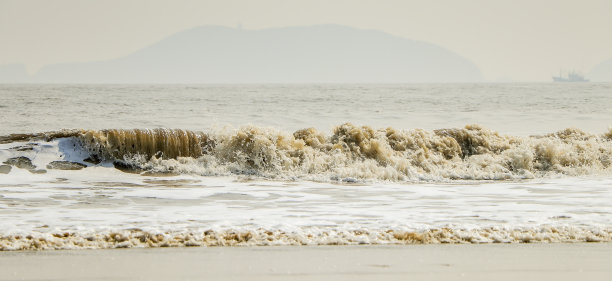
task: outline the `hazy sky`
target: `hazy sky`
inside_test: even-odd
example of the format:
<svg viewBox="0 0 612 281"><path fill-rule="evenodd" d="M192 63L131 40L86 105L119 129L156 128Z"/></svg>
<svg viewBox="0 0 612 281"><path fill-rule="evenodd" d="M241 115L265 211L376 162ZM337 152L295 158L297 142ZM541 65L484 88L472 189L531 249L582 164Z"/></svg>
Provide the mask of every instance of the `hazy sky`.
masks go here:
<svg viewBox="0 0 612 281"><path fill-rule="evenodd" d="M595 65L612 56L612 0L498 0L454 0L404 1L382 0L369 1L315 0L294 0L152 1L95 1L73 0L49 1L14 1L0 0L0 64L25 63L31 73L48 64L111 59L126 55L173 33L199 25L222 25L249 29L334 23L360 28L381 30L402 37L430 42L451 50L469 59L477 65L488 80L547 81L562 68L587 72Z"/></svg>

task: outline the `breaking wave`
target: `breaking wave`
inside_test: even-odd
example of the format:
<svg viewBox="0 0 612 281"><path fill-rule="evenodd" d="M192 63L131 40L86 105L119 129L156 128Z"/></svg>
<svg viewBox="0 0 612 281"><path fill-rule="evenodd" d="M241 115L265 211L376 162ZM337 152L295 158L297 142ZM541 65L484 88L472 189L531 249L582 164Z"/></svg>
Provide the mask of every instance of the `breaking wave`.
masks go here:
<svg viewBox="0 0 612 281"><path fill-rule="evenodd" d="M533 178L560 174L574 176L612 173L612 130L605 134L595 135L571 128L545 135L525 137L501 135L494 131L475 125L458 128L429 131L419 129L409 130L397 130L392 128L378 129L346 123L336 127L329 135L312 128L303 129L292 133L253 126L246 126L238 129L202 132L173 129L124 130L120 129L98 130L71 130L34 134L17 134L0 137L0 143L27 142L68 138L73 140L90 156L86 162L95 163L107 161L124 170L133 172L190 173L205 175L248 175L282 179L339 180L349 181L372 180L404 181L419 180L492 180Z"/></svg>

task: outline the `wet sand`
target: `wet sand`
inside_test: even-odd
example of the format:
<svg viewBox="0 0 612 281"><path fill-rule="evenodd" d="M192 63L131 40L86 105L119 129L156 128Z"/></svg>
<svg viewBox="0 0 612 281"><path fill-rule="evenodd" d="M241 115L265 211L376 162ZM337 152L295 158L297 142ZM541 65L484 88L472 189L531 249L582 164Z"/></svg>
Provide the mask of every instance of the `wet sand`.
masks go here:
<svg viewBox="0 0 612 281"><path fill-rule="evenodd" d="M540 280L608 280L612 274L612 243L578 243L574 244L515 244L371 246L238 247L91 250L24 252L0 252L0 280L352 280Z"/></svg>

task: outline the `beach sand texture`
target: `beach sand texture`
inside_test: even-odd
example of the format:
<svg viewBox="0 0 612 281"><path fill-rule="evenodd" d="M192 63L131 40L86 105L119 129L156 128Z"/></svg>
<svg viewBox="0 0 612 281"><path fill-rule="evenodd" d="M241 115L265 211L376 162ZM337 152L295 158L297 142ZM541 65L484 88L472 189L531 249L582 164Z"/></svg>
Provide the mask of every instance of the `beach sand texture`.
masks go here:
<svg viewBox="0 0 612 281"><path fill-rule="evenodd" d="M577 243L573 244L555 243L551 244L421 245L401 246L323 246L301 247L236 247L94 250L0 252L0 280L352 280L539 280L571 281L578 280L609 280L612 275L612 243Z"/></svg>

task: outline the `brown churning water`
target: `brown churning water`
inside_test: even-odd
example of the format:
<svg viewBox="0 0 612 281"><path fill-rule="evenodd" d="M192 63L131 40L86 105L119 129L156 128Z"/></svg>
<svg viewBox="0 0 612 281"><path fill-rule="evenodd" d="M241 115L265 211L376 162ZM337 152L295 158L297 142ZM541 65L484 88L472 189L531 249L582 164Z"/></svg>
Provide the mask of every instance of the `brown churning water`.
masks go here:
<svg viewBox="0 0 612 281"><path fill-rule="evenodd" d="M313 128L302 129L291 134L264 128L248 126L233 130L207 133L176 129L150 129L68 130L46 133L3 137L0 141L20 140L38 138L49 139L71 137L77 138L92 157L104 160L128 162L132 165L147 169L191 173L194 169L186 169L185 165L199 165L218 174L229 173L245 173L277 178L290 177L312 178L316 175L380 180L449 179L501 179L538 177L551 173L571 175L608 174L612 161L612 132L599 135L588 134L578 129L567 129L547 135L526 137L502 135L474 124L459 128L428 131L417 129L412 130L378 129L346 123L334 128L331 135L326 135Z"/></svg>
<svg viewBox="0 0 612 281"><path fill-rule="evenodd" d="M121 159L125 156L132 155L143 155L148 158L155 157L166 159L181 157L192 157L196 158L202 156L205 152L206 147L210 144L207 135L203 133L177 129L135 129L131 130L119 129L111 129L96 131L92 130L82 131L78 134L79 139L84 143L86 148L92 153L104 158L109 158Z"/></svg>

